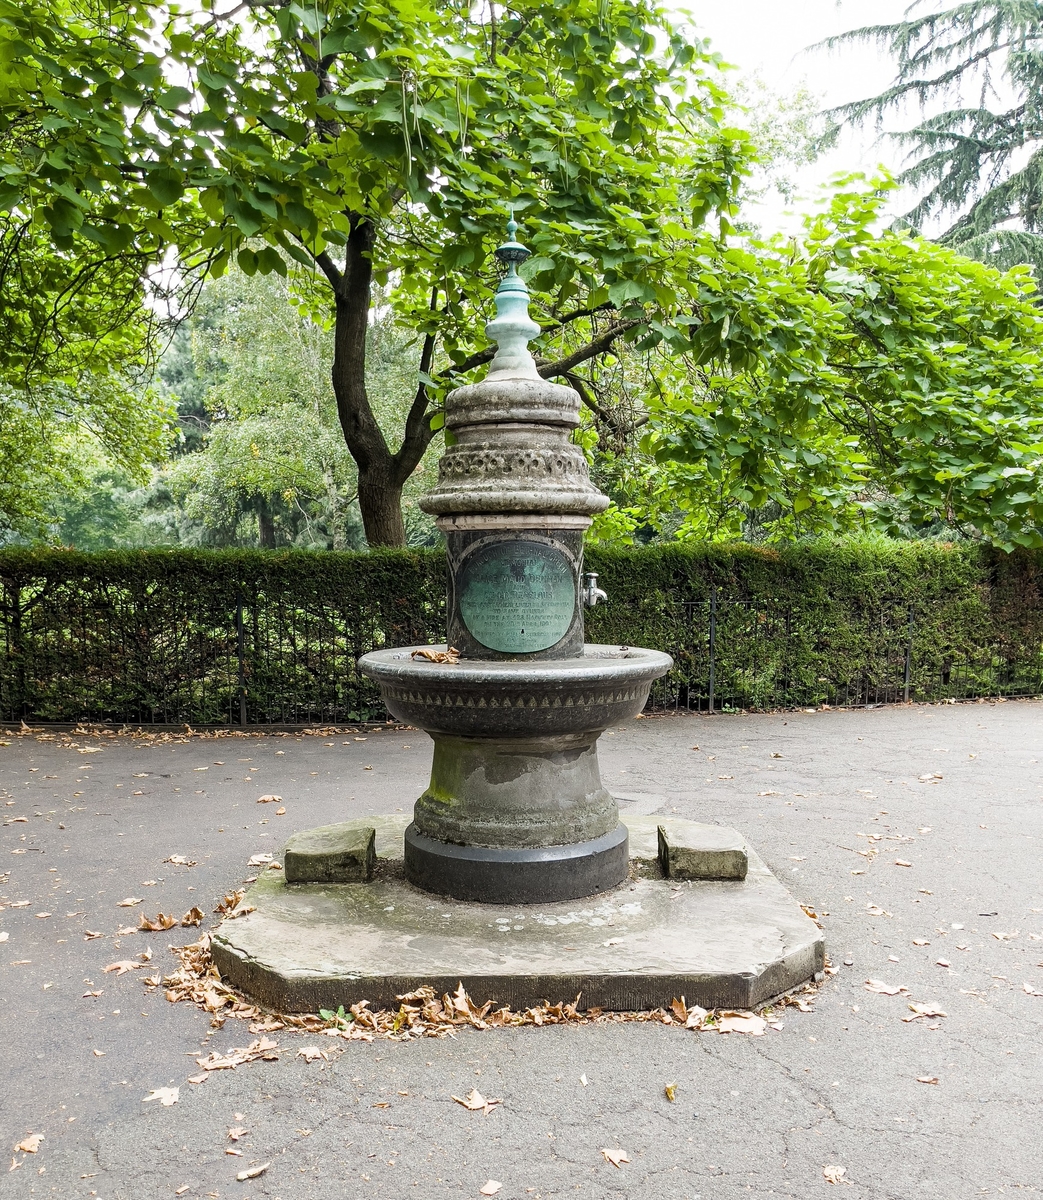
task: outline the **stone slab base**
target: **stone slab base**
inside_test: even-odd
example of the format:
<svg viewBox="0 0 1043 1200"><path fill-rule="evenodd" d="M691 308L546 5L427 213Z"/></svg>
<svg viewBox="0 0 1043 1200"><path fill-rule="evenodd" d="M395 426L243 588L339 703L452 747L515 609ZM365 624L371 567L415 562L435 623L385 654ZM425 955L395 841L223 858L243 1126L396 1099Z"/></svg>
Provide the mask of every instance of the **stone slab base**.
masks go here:
<svg viewBox="0 0 1043 1200"><path fill-rule="evenodd" d="M450 992L461 982L477 1004L490 1000L516 1008L581 997L581 1006L626 1011L666 1006L675 995L705 1007L749 1008L815 977L824 966L824 935L754 852L747 848L749 869L743 881L679 881L662 878L658 870L658 822L655 817L630 817L631 878L609 893L581 901L505 906L446 900L407 884L401 869L402 833L409 818L374 818L378 867L369 883L286 885L280 872L265 872L247 894L255 912L221 924L212 942L214 959L224 978L276 1011L302 1012L368 1001L375 1007L395 1007L397 996L423 985Z"/></svg>

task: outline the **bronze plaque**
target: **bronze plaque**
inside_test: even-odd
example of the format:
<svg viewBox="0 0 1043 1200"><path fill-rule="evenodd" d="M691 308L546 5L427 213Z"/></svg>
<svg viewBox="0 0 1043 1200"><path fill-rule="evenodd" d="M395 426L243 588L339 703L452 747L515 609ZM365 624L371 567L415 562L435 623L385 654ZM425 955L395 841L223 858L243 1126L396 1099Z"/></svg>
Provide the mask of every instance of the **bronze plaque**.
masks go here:
<svg viewBox="0 0 1043 1200"><path fill-rule="evenodd" d="M481 547L470 554L462 565L457 579L460 616L471 635L482 645L500 653L535 653L552 647L566 635L574 618L576 603L576 585L571 563L565 553L545 543L520 539L511 539Z"/></svg>

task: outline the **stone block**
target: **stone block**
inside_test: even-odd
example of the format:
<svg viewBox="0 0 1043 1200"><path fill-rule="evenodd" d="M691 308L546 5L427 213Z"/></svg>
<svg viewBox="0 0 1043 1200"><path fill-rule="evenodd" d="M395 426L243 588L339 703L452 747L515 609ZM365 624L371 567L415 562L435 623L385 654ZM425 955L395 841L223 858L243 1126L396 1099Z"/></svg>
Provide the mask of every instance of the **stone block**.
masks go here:
<svg viewBox="0 0 1043 1200"><path fill-rule="evenodd" d="M375 826L369 820L345 822L311 829L296 834L287 841L284 853L284 877L288 884L365 882L372 878L375 859Z"/></svg>
<svg viewBox="0 0 1043 1200"><path fill-rule="evenodd" d="M683 820L663 819L658 824L658 850L661 869L666 877L679 880L745 880L749 863L746 844L741 835L733 829Z"/></svg>

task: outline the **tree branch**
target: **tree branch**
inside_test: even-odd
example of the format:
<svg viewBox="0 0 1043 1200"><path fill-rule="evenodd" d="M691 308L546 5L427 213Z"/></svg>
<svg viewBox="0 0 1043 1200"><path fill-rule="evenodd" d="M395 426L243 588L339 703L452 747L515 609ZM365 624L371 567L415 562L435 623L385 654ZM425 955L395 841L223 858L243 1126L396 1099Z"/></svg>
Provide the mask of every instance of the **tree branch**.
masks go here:
<svg viewBox="0 0 1043 1200"><path fill-rule="evenodd" d="M548 363L538 367L539 374L544 378L566 375L579 365L610 350L616 340L631 329L645 323L644 318L635 318L615 323L599 336L577 350L556 362Z"/></svg>

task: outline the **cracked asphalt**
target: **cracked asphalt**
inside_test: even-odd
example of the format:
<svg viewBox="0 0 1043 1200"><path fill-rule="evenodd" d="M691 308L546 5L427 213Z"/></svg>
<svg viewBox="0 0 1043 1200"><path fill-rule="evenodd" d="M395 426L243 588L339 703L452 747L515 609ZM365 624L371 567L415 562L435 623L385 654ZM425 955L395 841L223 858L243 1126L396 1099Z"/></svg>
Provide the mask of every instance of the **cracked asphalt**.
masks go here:
<svg viewBox="0 0 1043 1200"><path fill-rule="evenodd" d="M943 1200L1043 1192L1043 994L1043 920L1043 702L1021 702L636 720L602 738L602 775L628 807L737 826L799 900L820 912L835 973L821 987L811 1013L788 1008L764 1037L687 1032L655 1023L459 1032L454 1039L362 1043L279 1031L282 1059L212 1073L204 1086L187 1083L198 1055L247 1045L252 1037L241 1020L212 1031L208 1015L143 987L142 976L174 969L168 946L193 940L193 931L124 932L142 913L206 911L248 875L250 855L278 851L291 831L370 812L406 811L425 784L431 743L415 730L163 740L36 733L0 735L0 1154L0 1196L135 1200L170 1196L293 1200L477 1196L490 1179L501 1182L500 1200L556 1197L730 1200L753 1196ZM472 1087L503 1103L484 1116L452 1101ZM102 968L152 949L148 966L119 975ZM947 1016L906 1021L910 1002L938 1006ZM179 1088L178 1103L166 1107L142 1098L166 1086ZM892 996L866 990L867 978L908 989ZM298 1048L319 1043L330 1061L294 1057ZM44 1135L35 1154L13 1149L30 1134ZM630 1161L614 1168L601 1151L624 1149ZM239 1182L236 1173L267 1164L264 1174ZM823 1168L843 1168L842 1183L828 1183ZM189 868L164 861L175 854L197 862Z"/></svg>

